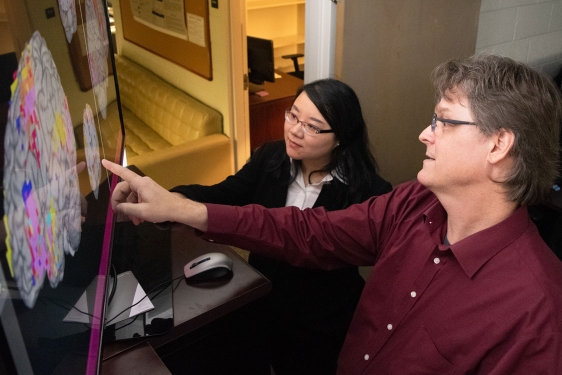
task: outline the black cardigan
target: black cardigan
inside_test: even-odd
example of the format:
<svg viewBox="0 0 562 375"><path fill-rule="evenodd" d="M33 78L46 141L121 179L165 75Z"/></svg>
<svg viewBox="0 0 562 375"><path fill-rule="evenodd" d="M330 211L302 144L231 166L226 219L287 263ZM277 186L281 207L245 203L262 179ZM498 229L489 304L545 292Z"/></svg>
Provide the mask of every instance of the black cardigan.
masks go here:
<svg viewBox="0 0 562 375"><path fill-rule="evenodd" d="M258 204L268 208L284 207L290 180L290 160L286 153L284 140L265 144L257 150L239 172L220 183L212 186L192 185L187 186L183 185L175 187L170 191L179 192L193 200L201 202L239 206L250 204ZM348 191L348 186L335 177L330 183L324 185L314 207L322 206L329 211L346 208L336 197ZM361 202L375 195L380 195L391 191L391 184L377 175L374 182L374 186L370 191L364 190ZM276 173L270 170L274 165L280 166Z"/></svg>

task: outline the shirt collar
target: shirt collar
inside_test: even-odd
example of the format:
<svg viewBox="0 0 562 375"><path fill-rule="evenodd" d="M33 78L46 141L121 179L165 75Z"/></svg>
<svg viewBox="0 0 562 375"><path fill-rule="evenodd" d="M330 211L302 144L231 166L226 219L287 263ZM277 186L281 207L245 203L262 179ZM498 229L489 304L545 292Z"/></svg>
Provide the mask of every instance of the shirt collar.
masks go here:
<svg viewBox="0 0 562 375"><path fill-rule="evenodd" d="M435 202L431 204L428 208L423 214L423 220L429 232L431 237L435 240L437 244L441 244L446 230L447 213L437 199L435 199Z"/></svg>
<svg viewBox="0 0 562 375"><path fill-rule="evenodd" d="M513 242L522 235L529 225L529 218L526 206L518 208L511 216L501 222L493 226L471 235L464 239L452 245L448 246L441 244L446 231L446 212L442 206L440 204L431 207L424 213L423 218L432 237L437 240L439 250L446 250L450 249L465 272L470 278L490 259ZM439 232L435 231L441 229Z"/></svg>
<svg viewBox="0 0 562 375"><path fill-rule="evenodd" d="M313 187L319 187L319 189L326 183L327 183L333 180L333 176L329 174L326 174L322 180L314 183L308 184L305 183L304 178L302 171L300 168L294 181L294 182L298 184L303 189L307 188L306 187L306 186Z"/></svg>
<svg viewBox="0 0 562 375"><path fill-rule="evenodd" d="M337 170L333 170L325 176L319 183L323 183L327 182L332 181L334 177L335 177L342 182L347 185L347 184L343 178L335 171ZM295 176L296 168L296 166L292 158L290 158L291 164L291 176ZM300 170L299 169L297 176L300 174L302 175L302 171Z"/></svg>

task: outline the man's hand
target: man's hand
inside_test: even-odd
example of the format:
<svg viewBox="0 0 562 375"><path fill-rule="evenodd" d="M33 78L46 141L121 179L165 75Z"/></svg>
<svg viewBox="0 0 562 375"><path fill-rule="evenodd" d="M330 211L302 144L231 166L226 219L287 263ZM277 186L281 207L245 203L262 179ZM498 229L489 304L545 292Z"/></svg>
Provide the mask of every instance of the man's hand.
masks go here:
<svg viewBox="0 0 562 375"><path fill-rule="evenodd" d="M165 189L148 177L142 177L128 169L103 159L101 164L109 170L123 179L115 188L111 198L112 207L115 212L128 216L136 226L144 221L157 223L168 221L182 223L204 231L207 227L207 211L204 205L180 197Z"/></svg>

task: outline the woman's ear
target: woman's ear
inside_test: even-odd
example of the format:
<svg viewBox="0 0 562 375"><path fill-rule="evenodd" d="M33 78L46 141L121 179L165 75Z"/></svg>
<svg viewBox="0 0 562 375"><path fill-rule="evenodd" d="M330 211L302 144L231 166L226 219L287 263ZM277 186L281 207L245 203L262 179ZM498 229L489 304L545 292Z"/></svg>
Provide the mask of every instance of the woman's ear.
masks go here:
<svg viewBox="0 0 562 375"><path fill-rule="evenodd" d="M491 137L492 145L491 149L488 155L488 160L491 164L495 164L503 160L507 159L514 144L515 140L515 135L511 130L507 130L502 128L496 134Z"/></svg>

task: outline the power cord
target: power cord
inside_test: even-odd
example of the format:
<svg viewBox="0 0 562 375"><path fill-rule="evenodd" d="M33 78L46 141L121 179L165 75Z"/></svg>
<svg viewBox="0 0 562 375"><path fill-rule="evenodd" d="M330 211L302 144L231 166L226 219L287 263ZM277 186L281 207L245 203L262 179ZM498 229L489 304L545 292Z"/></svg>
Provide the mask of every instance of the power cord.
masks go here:
<svg viewBox="0 0 562 375"><path fill-rule="evenodd" d="M117 285L117 275L116 270L114 265L112 263L111 267L110 276L113 277L112 288L108 297L108 305L110 304L115 294L116 289Z"/></svg>
<svg viewBox="0 0 562 375"><path fill-rule="evenodd" d="M140 303L141 302L146 298L148 297L148 295L164 285L165 286L153 296L149 298L155 298L168 287L168 285L172 284L174 281L179 280L184 278L184 276L183 275L169 281L166 281L159 284L154 287L140 299L140 300L124 309L113 317L113 318L105 322L105 326L109 325L114 320L122 314L128 310L129 310ZM179 282L173 289L174 290L179 286Z"/></svg>

